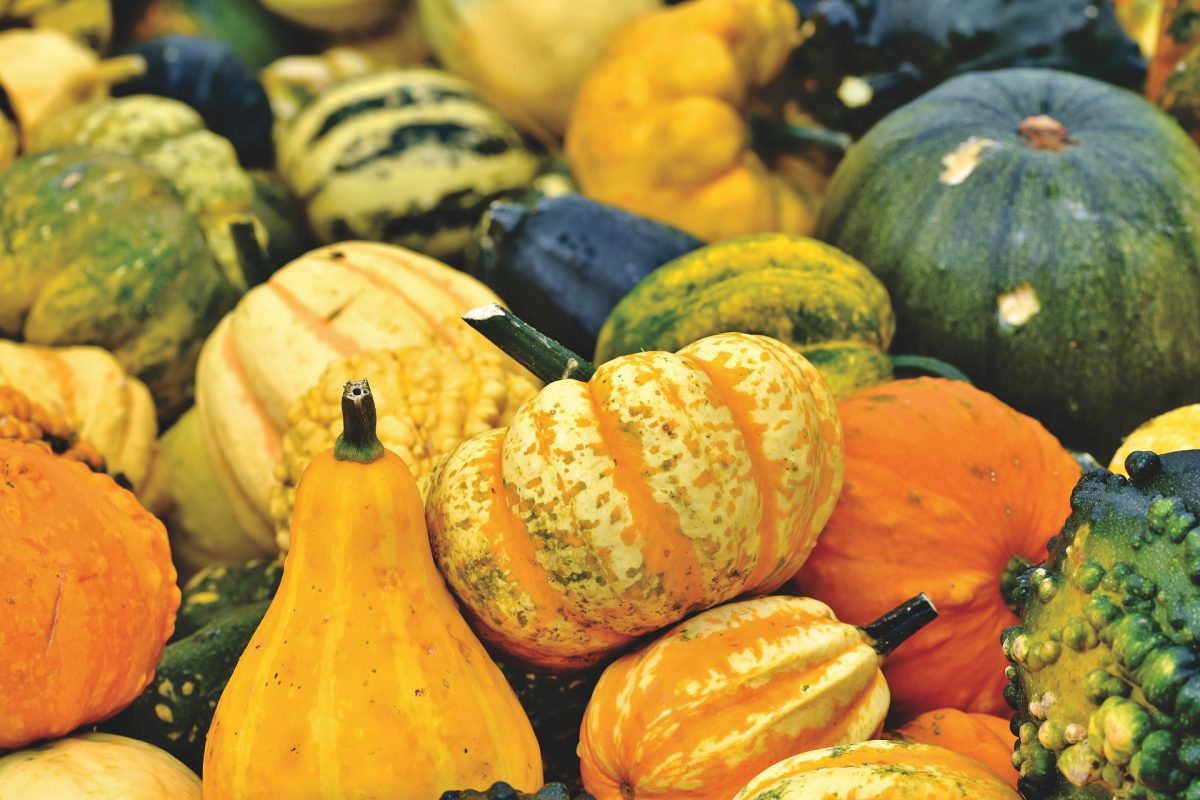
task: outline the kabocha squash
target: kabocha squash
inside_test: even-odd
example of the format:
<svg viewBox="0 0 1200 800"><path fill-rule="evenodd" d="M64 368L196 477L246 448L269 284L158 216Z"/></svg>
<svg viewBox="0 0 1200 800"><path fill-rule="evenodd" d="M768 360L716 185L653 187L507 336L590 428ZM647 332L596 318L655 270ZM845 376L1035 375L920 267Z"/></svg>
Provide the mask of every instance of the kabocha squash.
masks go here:
<svg viewBox="0 0 1200 800"><path fill-rule="evenodd" d="M442 573L483 636L501 650L532 664L556 668L584 667L690 614L745 593L767 593L787 582L808 555L835 502L842 480L841 428L831 394L814 368L793 350L768 337L727 334L702 339L675 354L658 352L629 355L599 366L589 381L590 365L494 306L470 312L470 321L551 384L519 409L511 425L469 438L434 469L425 508L433 547Z"/></svg>
<svg viewBox="0 0 1200 800"><path fill-rule="evenodd" d="M95 472L105 472L104 458L92 444L79 438L66 421L50 414L38 404L32 402L23 393L11 386L0 385L0 440L39 444L51 452L84 464Z"/></svg>
<svg viewBox="0 0 1200 800"><path fill-rule="evenodd" d="M1125 474L1125 461L1133 451L1145 450L1163 453L1183 450L1200 449L1200 404L1194 404L1169 411L1142 424L1125 438L1109 464L1108 469L1114 473Z"/></svg>
<svg viewBox="0 0 1200 800"><path fill-rule="evenodd" d="M82 733L0 757L0 797L50 800L201 800L201 782L193 772L170 755L147 743L123 736L101 733Z"/></svg>
<svg viewBox="0 0 1200 800"><path fill-rule="evenodd" d="M0 175L0 271L7 288L0 296L0 334L43 345L95 344L111 350L124 369L145 382L156 399L159 417L168 419L179 413L191 398L193 373L203 338L236 300L236 288L228 282L206 249L203 235L165 179L139 161L119 153L87 147L69 147L26 156Z"/></svg>
<svg viewBox="0 0 1200 800"><path fill-rule="evenodd" d="M31 445L0 441L0 542L0 598L6 610L0 619L4 656L0 661L0 749L17 748L46 737L62 736L83 724L107 718L133 700L148 683L171 630L180 599L165 532L162 525L109 477Z"/></svg>
<svg viewBox="0 0 1200 800"><path fill-rule="evenodd" d="M873 740L843 747L833 747L797 755L772 766L753 779L735 796L733 800L826 800L830 798L852 798L856 800L906 800L913 798L928 800L1020 800L1019 795L994 773L977 761L940 747L902 742Z"/></svg>
<svg viewBox="0 0 1200 800"><path fill-rule="evenodd" d="M1065 444L1107 460L1123 434L1152 415L1200 398L1200 285L1191 269L1200 245L1200 228L1189 223L1200 204L1200 152L1168 117L1132 93L1087 78L1045 70L1005 70L956 78L886 118L852 148L836 172L821 219L820 237L864 262L887 286L897 315L897 350L941 358L960 367L976 385L1044 423Z"/></svg>
<svg viewBox="0 0 1200 800"><path fill-rule="evenodd" d="M1014 723L1021 740L1013 761L1020 771L1019 789L1027 800L1068 797L1192 798L1200 791L1200 756L1195 745L1200 726L1200 658L1196 553L1200 544L1200 450L1157 455L1149 451L1134 451L1125 463L1129 479L1100 469L1083 476L1071 496L1071 515L1052 542L1049 558L1026 576L1016 597L1021 604L1021 624L1004 631L1003 648L1010 661L1006 697L1015 710Z"/></svg>
<svg viewBox="0 0 1200 800"><path fill-rule="evenodd" d="M828 606L812 599L772 596L732 603L702 613L675 627L644 649L621 658L605 670L587 708L579 746L584 786L599 800L648 800L652 799L727 800L749 780L778 761L801 752L864 741L881 730L890 697L879 665L884 655L937 615L925 597L919 596L864 631L838 621Z"/></svg>
<svg viewBox="0 0 1200 800"><path fill-rule="evenodd" d="M537 173L538 159L518 134L498 113L481 102L469 84L446 72L425 68L391 68L351 77L324 89L297 113L278 141L278 169L297 196L304 199L310 225L321 242L361 239L390 242L442 259L458 259L489 203L524 187Z"/></svg>
<svg viewBox="0 0 1200 800"><path fill-rule="evenodd" d="M792 346L816 366L837 398L892 379L892 370L886 354L896 326L887 291L865 266L829 245L805 237L782 234L763 234L719 242L675 259L650 274L616 305L600 332L596 349L596 362L643 350L675 350L708 335L733 331L768 335Z"/></svg>
<svg viewBox="0 0 1200 800"><path fill-rule="evenodd" d="M955 709L947 708L927 712L916 717L903 726L886 734L886 738L903 742L912 742L942 747L980 761L1005 780L1015 789L1018 775L1012 765L1015 737L1011 732L1009 719L993 715L965 712Z"/></svg>
<svg viewBox="0 0 1200 800"><path fill-rule="evenodd" d="M222 695L208 736L204 762L206 800L386 795L401 800L423 800L462 786L486 786L500 779L526 792L542 786L541 761L532 729L514 694L459 612L433 562L416 484L403 460L383 447L375 433L375 403L365 381L348 382L343 393L344 426L336 446L311 461L298 490L292 525L292 544L279 590Z"/></svg>
<svg viewBox="0 0 1200 800"><path fill-rule="evenodd" d="M846 483L834 512L791 587L799 594L827 602L842 620L861 625L918 591L925 591L940 611L939 624L919 633L883 667L892 693L892 722L897 725L924 711L945 707L996 714L1004 709L1003 657L996 645L1002 630L1017 621L1004 593L1019 572L1044 557L1046 542L1068 513L1068 497L1080 471L1071 456L1040 424L965 383L932 378L896 381L864 391L838 404L845 435Z"/></svg>

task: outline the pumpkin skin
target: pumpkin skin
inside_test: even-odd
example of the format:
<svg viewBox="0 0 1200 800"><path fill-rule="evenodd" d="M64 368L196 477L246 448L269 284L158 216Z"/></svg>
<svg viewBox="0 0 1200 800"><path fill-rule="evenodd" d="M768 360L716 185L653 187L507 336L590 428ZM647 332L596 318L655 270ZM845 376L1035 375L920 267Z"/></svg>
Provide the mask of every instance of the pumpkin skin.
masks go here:
<svg viewBox="0 0 1200 800"><path fill-rule="evenodd" d="M271 798L390 797L399 800L425 800L460 786L486 786L501 779L526 792L542 786L541 760L534 733L512 690L460 614L432 559L416 482L400 457L384 449L375 435L375 408L365 381L348 382L344 396L344 431L336 446L312 459L298 488L292 524L292 540L279 589L222 694L208 736L204 760L204 800Z"/></svg>
<svg viewBox="0 0 1200 800"><path fill-rule="evenodd" d="M695 342L676 354L653 352L628 355L599 366L590 381L556 380L518 410L511 425L469 438L434 469L425 508L435 555L444 576L486 640L519 659L548 668L580 668L692 613L745 593L767 593L783 585L803 563L832 508L842 483L841 428L831 394L814 368L786 345L767 337L725 333Z"/></svg>
<svg viewBox="0 0 1200 800"><path fill-rule="evenodd" d="M1069 513L1069 496L1080 471L1073 459L1041 425L964 382L930 378L897 381L861 392L838 405L845 433L846 475L842 495L814 550L791 585L795 593L827 602L843 621L863 625L918 591L925 591L939 610L938 624L919 632L883 666L892 694L891 720L897 724L925 711L946 706L985 713L1004 713L1005 659L997 644L1002 630L1018 621L1001 594L1001 581L1014 555L1035 563L1045 556L1047 542Z"/></svg>
<svg viewBox="0 0 1200 800"><path fill-rule="evenodd" d="M947 708L927 712L916 717L898 729L887 733L885 738L942 747L982 762L1016 789L1018 774L1012 765L1013 747L1016 737L1011 733L1009 719L995 715L965 712L955 709Z"/></svg>
<svg viewBox="0 0 1200 800"><path fill-rule="evenodd" d="M1168 117L1132 93L1087 78L1052 71L1019 69L972 74L952 80L887 117L852 147L834 176L819 227L819 237L866 263L888 288L897 314L896 350L937 357L960 367L976 385L1043 423L1067 445L1107 460L1123 434L1152 415L1197 399L1200 382L1200 282L1194 279L1200 227L1190 223L1200 209L1200 151ZM1117 162L1131 164L1129 172L1113 171Z"/></svg>
<svg viewBox="0 0 1200 800"><path fill-rule="evenodd" d="M194 773L166 752L139 740L106 733L82 733L0 757L0 796L7 798L36 798L44 800L201 800L201 782Z"/></svg>
<svg viewBox="0 0 1200 800"><path fill-rule="evenodd" d="M163 526L110 478L32 445L0 441L0 566L0 595L7 611L0 618L0 647L6 655L0 661L0 749L18 748L42 738L61 736L83 724L105 719L132 701L148 683L172 629L180 595Z"/></svg>
<svg viewBox="0 0 1200 800"><path fill-rule="evenodd" d="M1163 453L1194 449L1200 449L1200 403L1174 409L1143 423L1125 438L1108 466L1109 471L1127 476L1125 460L1134 451L1142 450Z"/></svg>
<svg viewBox="0 0 1200 800"><path fill-rule="evenodd" d="M783 758L810 750L862 741L879 732L887 712L890 694L879 666L882 659L861 630L839 622L827 605L807 598L771 596L727 604L704 612L673 628L646 648L623 657L605 669L585 713L580 749L584 786L598 800L673 798L693 800L727 800L755 775Z"/></svg>
<svg viewBox="0 0 1200 800"><path fill-rule="evenodd" d="M801 754L776 764L753 779L735 796L733 800L829 800L834 797L861 800L906 800L919 797L924 800L1019 800L1019 795L978 761L940 747L891 741L874 740L844 747L833 747Z"/></svg>

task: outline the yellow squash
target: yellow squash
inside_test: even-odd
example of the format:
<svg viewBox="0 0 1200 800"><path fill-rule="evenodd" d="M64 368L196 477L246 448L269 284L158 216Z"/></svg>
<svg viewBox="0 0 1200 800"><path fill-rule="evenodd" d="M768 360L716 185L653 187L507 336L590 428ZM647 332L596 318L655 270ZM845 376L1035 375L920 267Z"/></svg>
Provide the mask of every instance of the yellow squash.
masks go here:
<svg viewBox="0 0 1200 800"><path fill-rule="evenodd" d="M1157 453L1164 453L1192 449L1200 449L1200 403L1177 408L1153 418L1142 424L1126 437L1111 460L1108 469L1121 474L1126 474L1124 463L1130 453L1140 450L1148 450Z"/></svg>

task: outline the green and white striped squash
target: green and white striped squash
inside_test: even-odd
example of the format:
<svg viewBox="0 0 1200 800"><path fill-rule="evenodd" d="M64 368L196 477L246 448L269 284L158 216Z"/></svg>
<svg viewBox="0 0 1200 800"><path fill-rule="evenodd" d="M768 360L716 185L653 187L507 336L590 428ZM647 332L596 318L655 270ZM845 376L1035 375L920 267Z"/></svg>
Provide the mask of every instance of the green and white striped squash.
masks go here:
<svg viewBox="0 0 1200 800"><path fill-rule="evenodd" d="M394 68L354 76L324 89L299 112L277 141L278 170L304 204L309 222L318 239L326 244L355 238L391 243L448 261L458 257L468 243L472 230L491 202L526 187L538 172L539 160L523 137L493 109L482 103L468 83L444 72L426 68Z"/></svg>

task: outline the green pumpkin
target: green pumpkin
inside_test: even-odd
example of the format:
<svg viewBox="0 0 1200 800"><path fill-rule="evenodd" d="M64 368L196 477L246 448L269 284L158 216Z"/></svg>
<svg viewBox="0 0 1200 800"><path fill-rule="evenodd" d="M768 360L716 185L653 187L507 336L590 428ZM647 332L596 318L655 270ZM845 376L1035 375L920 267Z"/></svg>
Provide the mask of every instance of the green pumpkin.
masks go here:
<svg viewBox="0 0 1200 800"><path fill-rule="evenodd" d="M1200 399L1200 152L1172 120L1137 95L1090 79L1054 71L1025 69L981 73L955 78L886 118L853 146L835 174L819 224L819 236L859 259L884 281L899 320L896 349L941 358L961 368L975 384L1042 422L1066 444L1107 460L1124 432L1162 411Z"/></svg>
<svg viewBox="0 0 1200 800"><path fill-rule="evenodd" d="M200 229L170 185L160 174L127 155L88 147L71 147L28 155L0 174L0 275L6 287L0 294L0 335L45 345L98 345L112 351L125 369L149 385L162 419L170 419L189 402L197 357L204 338L236 301L238 293L214 262Z"/></svg>
<svg viewBox="0 0 1200 800"><path fill-rule="evenodd" d="M836 397L845 397L857 390L891 380L893 370L886 354L896 325L886 289L861 263L827 244L805 237L785 234L759 234L716 243L681 256L650 273L616 305L599 333L595 363L642 350L675 351L701 338L723 332L740 332L769 335L796 348L820 370Z"/></svg>

